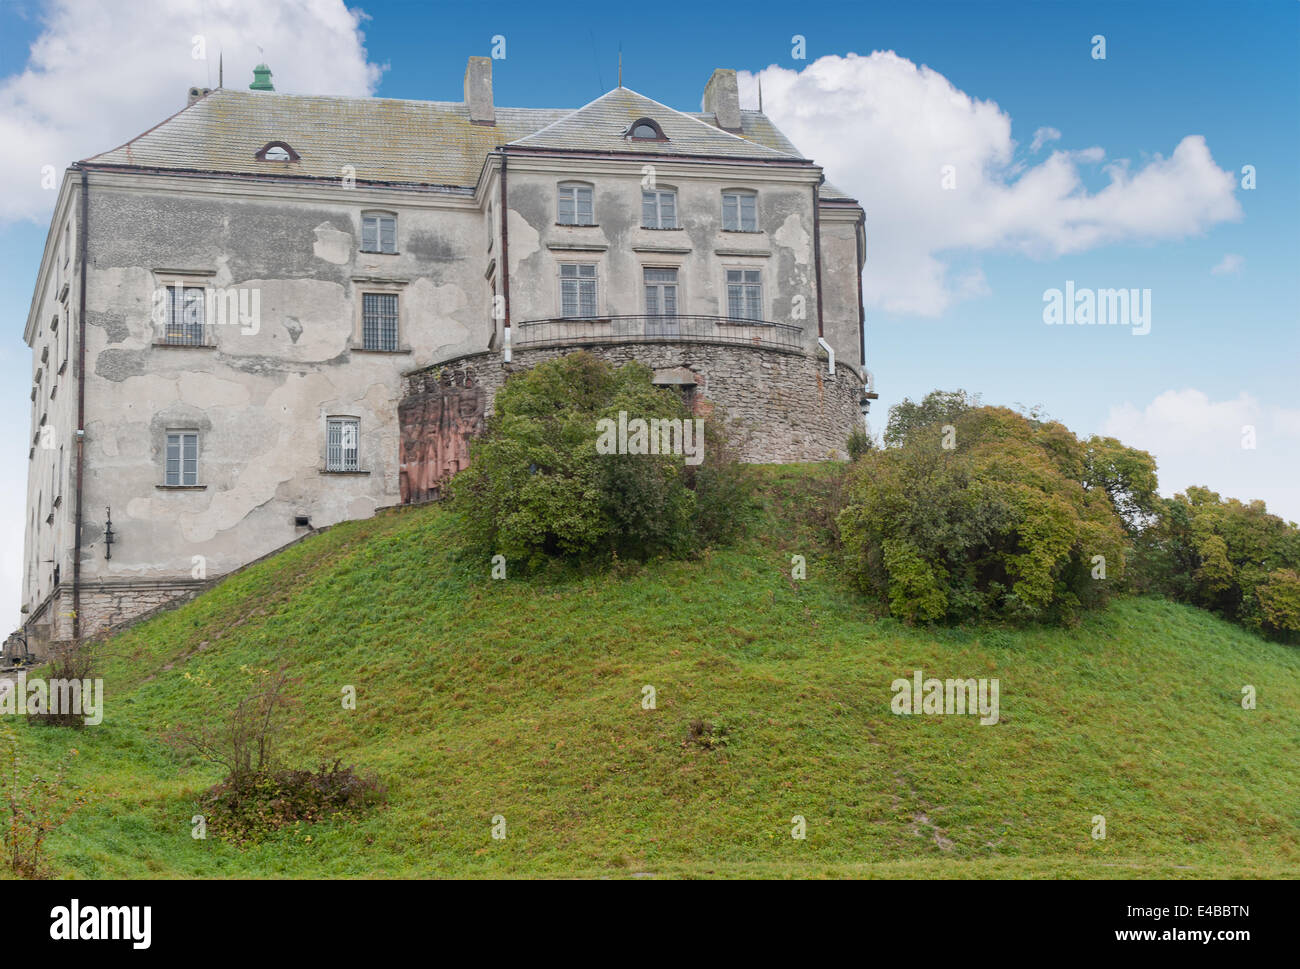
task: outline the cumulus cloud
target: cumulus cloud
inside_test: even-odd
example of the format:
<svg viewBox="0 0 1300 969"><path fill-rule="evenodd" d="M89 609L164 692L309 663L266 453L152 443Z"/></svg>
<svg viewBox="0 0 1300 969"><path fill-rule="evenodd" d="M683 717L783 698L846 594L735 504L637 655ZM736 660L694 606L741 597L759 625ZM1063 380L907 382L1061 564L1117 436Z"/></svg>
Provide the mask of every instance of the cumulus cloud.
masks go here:
<svg viewBox="0 0 1300 969"><path fill-rule="evenodd" d="M0 80L0 170L7 174L0 186L0 221L47 219L57 192L41 188L42 167L53 166L60 181L67 164L120 145L184 107L188 86L217 86L219 54L223 55L226 86L244 88L252 81L252 67L264 58L273 69L276 90L294 93L365 95L375 91L382 69L368 62L361 27L362 14L348 10L342 0L297 0L289 5L258 0L156 0L152 2L104 3L100 0L51 0L42 14L43 29L31 48L25 69Z"/></svg>
<svg viewBox="0 0 1300 969"><path fill-rule="evenodd" d="M1111 408L1101 433L1152 453L1157 459L1162 493L1170 495L1193 485L1206 485L1228 497L1265 500L1271 511L1289 520L1300 521L1300 485L1297 481L1295 455L1300 453L1300 410L1267 404L1244 391L1234 398L1215 401L1197 388L1164 391L1143 407L1127 402Z"/></svg>
<svg viewBox="0 0 1300 969"><path fill-rule="evenodd" d="M1138 168L1118 159L1101 169L1108 183L1093 192L1085 187L1079 168L1104 160L1102 148L1052 152L1034 165L1016 159L1010 117L993 102L970 97L938 72L886 51L869 55L825 56L798 72L777 66L740 75L743 104L755 104L761 77L765 111L805 154L821 163L832 183L861 200L868 214L869 254L863 292L870 305L900 314L937 315L970 290L949 272L951 253L1010 250L1041 258L1083 251L1110 243L1178 239L1202 233L1213 224L1241 218L1233 174L1217 167L1203 136L1186 135L1167 157L1156 155Z"/></svg>
<svg viewBox="0 0 1300 969"><path fill-rule="evenodd" d="M1238 254L1229 253L1224 255L1221 261L1211 269L1211 273L1215 275L1234 275L1239 273L1243 267L1245 262L1244 257Z"/></svg>
<svg viewBox="0 0 1300 969"><path fill-rule="evenodd" d="M1037 153L1047 142L1060 140L1061 136L1061 132L1057 129L1052 127L1040 127L1035 131L1030 148L1031 153Z"/></svg>

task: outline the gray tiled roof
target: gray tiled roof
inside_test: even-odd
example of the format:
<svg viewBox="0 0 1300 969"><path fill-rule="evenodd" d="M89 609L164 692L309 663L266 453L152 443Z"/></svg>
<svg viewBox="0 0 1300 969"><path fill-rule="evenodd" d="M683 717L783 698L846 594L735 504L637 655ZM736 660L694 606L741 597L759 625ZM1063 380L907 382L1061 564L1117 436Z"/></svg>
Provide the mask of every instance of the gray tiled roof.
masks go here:
<svg viewBox="0 0 1300 969"><path fill-rule="evenodd" d="M744 159L801 159L798 151L760 111L742 111L743 130L737 136L719 129L710 115L677 111L627 89L616 89L579 110L495 107L496 125L473 124L464 103L299 95L220 88L123 145L86 160L95 164L235 174L277 174L326 178L339 178L345 165L354 167L357 180L445 186L474 187L487 154L501 145L708 155ZM669 142L633 142L622 137L630 122L650 115L664 130ZM273 140L287 143L301 156L298 162L257 161L255 153ZM823 197L843 197L824 184Z"/></svg>

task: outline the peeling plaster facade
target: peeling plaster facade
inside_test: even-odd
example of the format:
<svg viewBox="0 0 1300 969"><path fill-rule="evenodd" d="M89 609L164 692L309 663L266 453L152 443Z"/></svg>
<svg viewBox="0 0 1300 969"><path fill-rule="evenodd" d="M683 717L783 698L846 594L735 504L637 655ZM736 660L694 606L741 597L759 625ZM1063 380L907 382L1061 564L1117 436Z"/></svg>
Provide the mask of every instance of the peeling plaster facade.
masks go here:
<svg viewBox="0 0 1300 969"><path fill-rule="evenodd" d="M108 628L174 602L318 527L372 515L380 507L428 497L465 462L465 445L491 408L491 395L511 371L564 351L527 348L528 322L560 318L560 265L572 261L597 265L598 317L644 314L644 269L677 268L679 314L725 318L727 268L761 269L763 320L798 326L796 345L782 352L687 343L608 347L610 360L642 359L755 425L754 460L819 459L842 447L864 404L860 274L865 247L862 211L853 200L826 196L819 167L797 155L757 146L700 119L657 105L669 146L635 145L636 151L558 150L545 144L548 118L582 117L582 112L539 112L539 133L485 150L473 184L368 179L363 165L349 178L306 177L282 161L248 173L245 150L231 155L230 171L161 170L138 162L153 135L75 166L65 175L25 332L33 357L33 403L23 601L28 640L35 647ZM156 300L169 284L234 293L231 308L244 298L245 316L224 321L208 307L202 346L169 345L156 315ZM364 350L361 305L365 293L395 294L399 311L397 350ZM168 431L198 433L197 485L167 486L165 472ZM327 419L357 420L358 470L326 471ZM677 192L678 229L641 228L641 191L647 182ZM594 226L557 225L559 183L580 181L594 193ZM757 194L757 231L723 231L720 193L737 187ZM482 120L482 66L472 58L466 85L478 103L446 107L447 116L468 112L474 139L522 111L497 108L495 122ZM396 217L395 253L361 252L363 212ZM449 361L472 361L469 383L429 378ZM311 163L307 129L275 132ZM836 376L818 345L819 328L836 353ZM187 119L211 94L168 121ZM110 508L114 542L104 541ZM504 361L509 328L514 360Z"/></svg>

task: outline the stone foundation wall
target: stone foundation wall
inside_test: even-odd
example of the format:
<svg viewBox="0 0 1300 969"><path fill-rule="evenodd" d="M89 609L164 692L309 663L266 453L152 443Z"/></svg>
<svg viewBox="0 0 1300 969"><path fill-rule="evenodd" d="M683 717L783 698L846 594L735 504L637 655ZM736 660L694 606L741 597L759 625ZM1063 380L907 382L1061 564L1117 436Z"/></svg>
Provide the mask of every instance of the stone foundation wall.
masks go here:
<svg viewBox="0 0 1300 969"><path fill-rule="evenodd" d="M80 594L81 635L85 637L140 621L148 615L166 608L174 607L192 598L209 586L208 582L200 580L172 580L168 581L121 581L110 583L83 585Z"/></svg>
<svg viewBox="0 0 1300 969"><path fill-rule="evenodd" d="M699 414L703 402L721 406L743 434L742 459L752 463L786 463L844 458L849 434L863 424L860 404L864 388L854 368L839 365L834 376L828 374L826 361L812 355L741 346L680 343L635 343L581 348L617 366L634 359L656 370L666 383L681 386L681 370L689 371L695 382L693 398ZM491 414L493 397L510 375L576 351L575 347L535 349L515 348L511 364L505 364L499 352L478 353L404 375L404 404L415 413L417 400L427 410L429 399L454 393L461 400L468 389L477 387L485 395L485 413Z"/></svg>

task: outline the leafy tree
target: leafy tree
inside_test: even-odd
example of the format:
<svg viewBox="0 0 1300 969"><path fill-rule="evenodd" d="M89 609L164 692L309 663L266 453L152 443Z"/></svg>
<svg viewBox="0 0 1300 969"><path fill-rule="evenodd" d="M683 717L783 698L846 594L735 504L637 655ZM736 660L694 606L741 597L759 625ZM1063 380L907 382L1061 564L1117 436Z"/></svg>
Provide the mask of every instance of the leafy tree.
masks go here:
<svg viewBox="0 0 1300 969"><path fill-rule="evenodd" d="M1140 544L1144 588L1207 609L1252 628L1285 639L1295 639L1300 632L1296 610L1300 602L1296 576L1300 568L1300 529L1267 511L1264 502L1226 499L1206 487L1192 487L1170 499L1158 500L1159 519L1143 533Z"/></svg>
<svg viewBox="0 0 1300 969"><path fill-rule="evenodd" d="M1059 423L1036 421L1005 408L977 406L974 398L959 392L929 394L921 404L893 409L885 448L864 455L854 466L848 503L837 521L849 572L859 586L896 616L912 622L996 618L1024 621L1073 620L1082 608L1100 603L1118 588L1124 574L1126 537L1123 523L1105 487L1089 487L1087 447Z"/></svg>
<svg viewBox="0 0 1300 969"><path fill-rule="evenodd" d="M681 454L601 454L597 448L602 418L617 422L622 411L629 419L692 420L679 394L651 384L652 371L635 361L616 368L581 350L512 376L498 394L486 434L471 446L471 464L450 483L453 504L462 514L472 546L531 568L551 558L588 558L611 555L641 559L658 554L681 556L704 543L723 540L738 526L747 504L744 476L728 444L721 414L706 420L703 464L687 465Z"/></svg>

